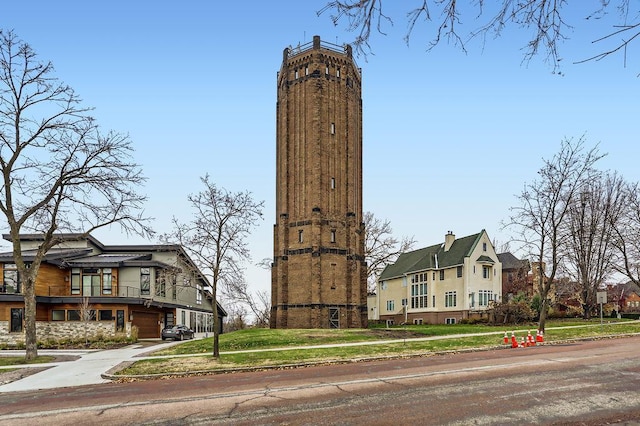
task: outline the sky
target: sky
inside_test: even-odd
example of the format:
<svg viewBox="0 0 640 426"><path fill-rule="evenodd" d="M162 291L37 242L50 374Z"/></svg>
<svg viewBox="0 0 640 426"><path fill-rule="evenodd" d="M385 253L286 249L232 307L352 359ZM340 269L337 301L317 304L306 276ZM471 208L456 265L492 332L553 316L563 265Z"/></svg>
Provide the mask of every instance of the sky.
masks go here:
<svg viewBox="0 0 640 426"><path fill-rule="evenodd" d="M574 27L561 47L561 75L555 74L542 55L524 64L522 47L526 44L528 34L518 27L508 28L499 39L468 43L466 53L445 41L429 52L426 47L433 33L427 24L418 24L408 46L403 39L407 29L405 15L419 0L385 1L383 10L394 19L394 25L384 24L385 35L372 33L370 55L355 57L363 76L363 209L391 222L395 237L414 236L417 249L442 242L448 230L462 238L485 229L498 247L509 241L511 233L503 227L525 183L534 181L544 158L552 158L564 138L584 138L607 154L598 167L617 171L630 181L640 181L639 149L640 49L632 47L623 55L584 64L573 63L599 53L600 45L591 42L608 32L615 20L615 9L597 21L583 19L601 3L595 0L574 2L562 17ZM143 192L147 194L146 214L155 218L153 227L159 234L170 231L172 216L184 222L191 219L187 196L203 189L199 178L209 173L211 181L231 191L250 191L256 200L265 201L264 218L249 239L254 264L273 255L273 225L275 221L275 131L276 79L285 47L310 42L314 34L337 45L351 42L356 34L346 31L346 22L334 27L328 14L316 15L327 0L232 1L206 0L141 0L79 1L24 0L4 3L0 19L0 28L13 31L37 52L41 60L53 62L57 76L80 95L102 128L129 134L135 148L135 156L148 180ZM146 242L111 228L93 233L104 244L137 244ZM249 263L246 276L252 289L269 290L271 273ZM477 8L463 17L462 30L476 28Z"/></svg>

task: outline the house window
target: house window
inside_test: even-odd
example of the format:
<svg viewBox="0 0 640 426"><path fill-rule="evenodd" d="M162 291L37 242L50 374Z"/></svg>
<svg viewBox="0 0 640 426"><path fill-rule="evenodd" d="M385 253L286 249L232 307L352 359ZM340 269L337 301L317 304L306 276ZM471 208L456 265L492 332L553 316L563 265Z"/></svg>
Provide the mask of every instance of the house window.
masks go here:
<svg viewBox="0 0 640 426"><path fill-rule="evenodd" d="M434 280L435 282L436 278L436 274L434 271L432 274L432 280Z"/></svg>
<svg viewBox="0 0 640 426"><path fill-rule="evenodd" d="M335 243L336 241L336 230L331 230L330 237L330 241L331 243Z"/></svg>
<svg viewBox="0 0 640 426"><path fill-rule="evenodd" d="M386 304L387 306L387 311L395 311L395 301L393 300L387 300Z"/></svg>
<svg viewBox="0 0 640 426"><path fill-rule="evenodd" d="M0 293L21 293L21 291L18 272L17 265L13 264L4 264L3 269L3 283L0 287Z"/></svg>
<svg viewBox="0 0 640 426"><path fill-rule="evenodd" d="M81 289L80 285L81 279L81 272L80 268L72 268L71 275L71 294L73 295L77 295L81 294Z"/></svg>
<svg viewBox="0 0 640 426"><path fill-rule="evenodd" d="M181 324L186 325L186 311L182 310L184 311L181 311Z"/></svg>
<svg viewBox="0 0 640 426"><path fill-rule="evenodd" d="M445 320L445 324L449 325L456 324L456 319L454 318L446 318Z"/></svg>
<svg viewBox="0 0 640 426"><path fill-rule="evenodd" d="M481 247L483 247L483 251L486 252L487 250L487 243L485 242L483 242L483 246Z"/></svg>
<svg viewBox="0 0 640 426"><path fill-rule="evenodd" d="M101 272L99 268L82 268L82 294L85 296L96 296L100 295L100 290Z"/></svg>
<svg viewBox="0 0 640 426"><path fill-rule="evenodd" d="M67 313L67 321L80 321L80 312L77 310L68 310Z"/></svg>
<svg viewBox="0 0 640 426"><path fill-rule="evenodd" d="M65 311L63 310L53 310L51 311L52 315L52 321L64 321L65 319Z"/></svg>
<svg viewBox="0 0 640 426"><path fill-rule="evenodd" d="M488 279L491 277L491 267L489 266L483 266L483 278Z"/></svg>
<svg viewBox="0 0 640 426"><path fill-rule="evenodd" d="M202 289L203 289L201 285L197 285L196 288L196 303L198 304L202 304Z"/></svg>
<svg viewBox="0 0 640 426"><path fill-rule="evenodd" d="M157 296L161 297L165 297L166 295L166 276L164 272L159 268L156 268L156 276L155 291Z"/></svg>
<svg viewBox="0 0 640 426"><path fill-rule="evenodd" d="M10 332L23 332L23 318L24 312L23 308L11 308L11 315Z"/></svg>
<svg viewBox="0 0 640 426"><path fill-rule="evenodd" d="M143 295L150 295L150 268L146 267L142 268L140 268L140 294Z"/></svg>
<svg viewBox="0 0 640 426"><path fill-rule="evenodd" d="M421 318L417 318L413 320L413 324L416 325L422 325L423 323L423 319Z"/></svg>
<svg viewBox="0 0 640 426"><path fill-rule="evenodd" d="M455 291L448 291L450 292L445 292L445 307L453 307L457 306L457 292Z"/></svg>
<svg viewBox="0 0 640 426"><path fill-rule="evenodd" d="M443 269L439 271L439 278L440 280L444 280L445 278L445 273L444 269Z"/></svg>
<svg viewBox="0 0 640 426"><path fill-rule="evenodd" d="M463 268L460 264L460 266L457 266L457 277L460 278L462 277L463 272Z"/></svg>
<svg viewBox="0 0 640 426"><path fill-rule="evenodd" d="M411 289L411 308L414 309L423 308L427 308L428 297L427 292L427 283L418 283L416 284L412 284Z"/></svg>
<svg viewBox="0 0 640 426"><path fill-rule="evenodd" d="M112 293L112 269L110 268L103 268L102 273L102 281L103 279L102 288L102 293L105 295L111 295Z"/></svg>
<svg viewBox="0 0 640 426"><path fill-rule="evenodd" d="M113 320L113 314L112 310L99 310L98 313L98 320L103 321L109 321Z"/></svg>
<svg viewBox="0 0 640 426"><path fill-rule="evenodd" d="M299 230L298 233L298 242L301 243L304 241L303 232L303 230Z"/></svg>
<svg viewBox="0 0 640 426"><path fill-rule="evenodd" d="M434 307L435 309L436 305L436 297L434 294L432 297L432 307Z"/></svg>
<svg viewBox="0 0 640 426"><path fill-rule="evenodd" d="M478 292L479 296L479 306L488 306L490 301L493 300L493 292L490 290L481 290Z"/></svg>

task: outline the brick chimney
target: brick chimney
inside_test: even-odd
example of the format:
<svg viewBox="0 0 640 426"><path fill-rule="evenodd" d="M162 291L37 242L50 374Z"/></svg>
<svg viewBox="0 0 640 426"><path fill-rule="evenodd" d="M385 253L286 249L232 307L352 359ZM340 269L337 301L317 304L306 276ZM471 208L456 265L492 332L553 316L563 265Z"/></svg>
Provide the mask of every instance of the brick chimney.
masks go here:
<svg viewBox="0 0 640 426"><path fill-rule="evenodd" d="M444 251L447 252L450 248L455 240L455 235L450 231L449 230L445 236Z"/></svg>

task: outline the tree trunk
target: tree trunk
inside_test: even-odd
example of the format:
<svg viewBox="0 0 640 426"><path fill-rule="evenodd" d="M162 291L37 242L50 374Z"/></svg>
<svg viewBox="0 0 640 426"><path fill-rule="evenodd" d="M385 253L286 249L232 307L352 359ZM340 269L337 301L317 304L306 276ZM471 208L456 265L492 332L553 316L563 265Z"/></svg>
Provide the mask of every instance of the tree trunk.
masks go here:
<svg viewBox="0 0 640 426"><path fill-rule="evenodd" d="M26 273L25 278L24 287L23 291L24 295L25 311L24 319L25 325L25 346L26 350L25 357L26 360L33 360L38 356L37 349L36 318L35 278L28 276L32 274Z"/></svg>
<svg viewBox="0 0 640 426"><path fill-rule="evenodd" d="M545 329L546 320L547 316L548 306L547 294L546 293L542 299L541 308L539 315L539 322L538 329L544 333Z"/></svg>
<svg viewBox="0 0 640 426"><path fill-rule="evenodd" d="M217 359L219 358L219 322L217 304L217 297L215 289L215 285L212 293L213 299L212 304L213 304L212 308L213 316L213 357Z"/></svg>

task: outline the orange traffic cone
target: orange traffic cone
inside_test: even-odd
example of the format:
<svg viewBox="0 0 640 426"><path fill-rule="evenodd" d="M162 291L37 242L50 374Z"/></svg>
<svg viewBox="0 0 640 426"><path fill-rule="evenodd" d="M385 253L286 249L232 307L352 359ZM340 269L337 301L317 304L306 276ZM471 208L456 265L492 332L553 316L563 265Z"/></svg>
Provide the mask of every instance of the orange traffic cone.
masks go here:
<svg viewBox="0 0 640 426"><path fill-rule="evenodd" d="M528 346L535 346L535 342L530 332L528 330L527 339Z"/></svg>
<svg viewBox="0 0 640 426"><path fill-rule="evenodd" d="M512 348L516 348L518 347L518 343L514 332L512 332L511 339L512 344Z"/></svg>
<svg viewBox="0 0 640 426"><path fill-rule="evenodd" d="M537 330L536 338L536 342L540 342L538 343L544 342L544 334L542 330Z"/></svg>
<svg viewBox="0 0 640 426"><path fill-rule="evenodd" d="M504 345L508 345L509 343L509 339L506 331L505 330L503 341Z"/></svg>
<svg viewBox="0 0 640 426"><path fill-rule="evenodd" d="M522 341L520 347L524 347L523 348L527 346L526 340L525 337L522 337Z"/></svg>

